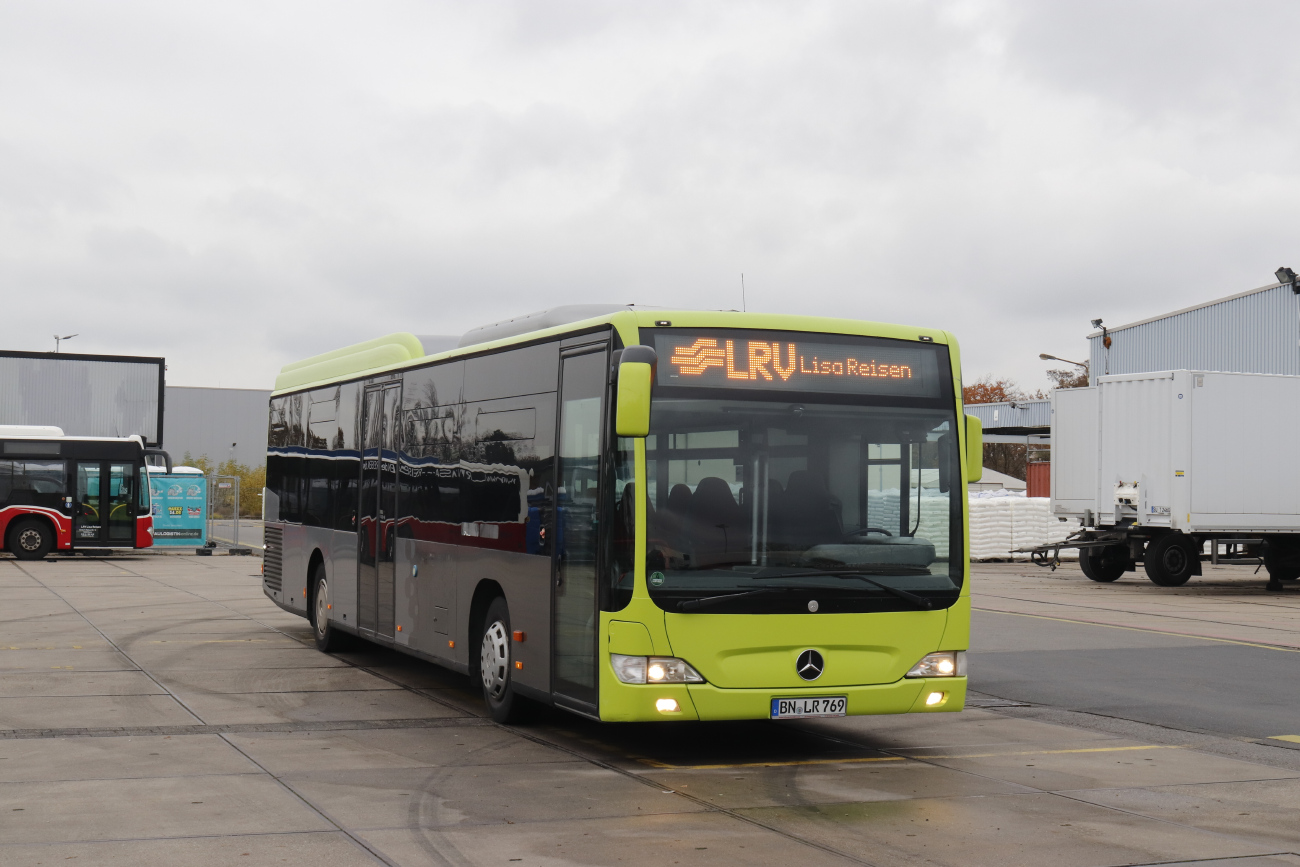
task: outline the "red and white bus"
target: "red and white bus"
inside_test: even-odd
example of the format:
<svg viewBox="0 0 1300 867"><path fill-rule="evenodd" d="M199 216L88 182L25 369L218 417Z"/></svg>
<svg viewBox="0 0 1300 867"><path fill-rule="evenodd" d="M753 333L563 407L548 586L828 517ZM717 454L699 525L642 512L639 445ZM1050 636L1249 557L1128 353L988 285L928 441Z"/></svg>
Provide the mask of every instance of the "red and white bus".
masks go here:
<svg viewBox="0 0 1300 867"><path fill-rule="evenodd" d="M145 461L146 453L165 454L145 447L141 437L111 438L69 437L56 427L0 426L0 545L19 559L37 560L52 552L82 549L133 549L153 546L153 523Z"/></svg>

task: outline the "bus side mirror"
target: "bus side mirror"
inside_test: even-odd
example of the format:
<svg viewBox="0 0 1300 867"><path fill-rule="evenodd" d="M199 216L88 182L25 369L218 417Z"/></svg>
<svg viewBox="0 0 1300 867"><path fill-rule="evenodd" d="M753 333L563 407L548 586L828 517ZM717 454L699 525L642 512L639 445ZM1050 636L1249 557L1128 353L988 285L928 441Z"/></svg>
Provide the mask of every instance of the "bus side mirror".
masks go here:
<svg viewBox="0 0 1300 867"><path fill-rule="evenodd" d="M645 437L649 432L651 391L657 356L652 347L639 345L625 348L622 352L619 363L616 414L616 432L618 436L633 437Z"/></svg>
<svg viewBox="0 0 1300 867"><path fill-rule="evenodd" d="M966 448L967 468L966 479L968 483L981 481L982 476L983 446L982 423L978 417L966 414L965 418L966 428Z"/></svg>

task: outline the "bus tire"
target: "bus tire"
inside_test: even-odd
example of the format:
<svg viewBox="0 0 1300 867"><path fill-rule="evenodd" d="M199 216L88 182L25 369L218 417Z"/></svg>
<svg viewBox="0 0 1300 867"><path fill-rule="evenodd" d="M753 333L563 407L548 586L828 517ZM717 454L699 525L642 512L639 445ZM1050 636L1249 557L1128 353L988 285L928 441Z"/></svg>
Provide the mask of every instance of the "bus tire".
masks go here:
<svg viewBox="0 0 1300 867"><path fill-rule="evenodd" d="M513 666L511 658L511 632L508 606L505 599L498 596L489 605L481 625L478 664L477 668L481 690L491 718L498 723L518 723L525 717L527 700L519 697L513 689Z"/></svg>
<svg viewBox="0 0 1300 867"><path fill-rule="evenodd" d="M1109 583L1121 577L1128 568L1127 551L1121 546L1108 546L1103 548L1085 548L1080 551L1079 565L1086 577L1096 582Z"/></svg>
<svg viewBox="0 0 1300 867"><path fill-rule="evenodd" d="M314 615L312 619L314 640L318 650L324 653L337 652L346 649L348 635L334 628L329 616L331 601L325 570L323 563L318 563L314 571L314 590L313 601Z"/></svg>
<svg viewBox="0 0 1300 867"><path fill-rule="evenodd" d="M1144 559L1144 567L1150 580L1159 586L1166 587L1175 587L1184 585L1198 571L1199 561L1199 549L1191 538L1175 531L1157 538L1148 544Z"/></svg>
<svg viewBox="0 0 1300 867"><path fill-rule="evenodd" d="M9 529L6 542L7 549L19 560L38 560L43 558L55 547L55 536L48 523L38 518L26 518L13 522Z"/></svg>

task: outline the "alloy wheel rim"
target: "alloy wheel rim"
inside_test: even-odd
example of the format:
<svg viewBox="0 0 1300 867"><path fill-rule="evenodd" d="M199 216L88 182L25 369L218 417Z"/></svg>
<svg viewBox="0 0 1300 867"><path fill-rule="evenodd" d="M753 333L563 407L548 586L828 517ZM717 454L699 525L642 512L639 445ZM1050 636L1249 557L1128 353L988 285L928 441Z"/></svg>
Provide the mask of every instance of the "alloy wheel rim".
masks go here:
<svg viewBox="0 0 1300 867"><path fill-rule="evenodd" d="M329 607L328 600L328 587L326 581L321 581L318 589L316 601L316 628L318 633L323 636L326 632Z"/></svg>
<svg viewBox="0 0 1300 867"><path fill-rule="evenodd" d="M482 682L487 695L496 701L504 695L508 675L509 657L509 645L508 634L502 621L495 621L485 631L481 651L480 670Z"/></svg>

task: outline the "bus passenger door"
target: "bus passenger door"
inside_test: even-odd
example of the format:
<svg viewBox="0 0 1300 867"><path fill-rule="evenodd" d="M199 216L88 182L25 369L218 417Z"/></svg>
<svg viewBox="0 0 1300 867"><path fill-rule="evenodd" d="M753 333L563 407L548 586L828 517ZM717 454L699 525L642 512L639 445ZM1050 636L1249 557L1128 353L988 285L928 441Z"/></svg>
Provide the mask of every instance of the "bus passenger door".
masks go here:
<svg viewBox="0 0 1300 867"><path fill-rule="evenodd" d="M395 513L396 465L392 448L398 385L368 387L364 394L361 444L362 460L358 523L358 626L361 631L389 637L393 634L393 576L392 521Z"/></svg>
<svg viewBox="0 0 1300 867"><path fill-rule="evenodd" d="M604 424L603 399L606 390L607 356L604 345L596 351L562 357L555 522L553 601L553 693L594 712L597 702L597 659L598 611L597 574L599 482Z"/></svg>
<svg viewBox="0 0 1300 867"><path fill-rule="evenodd" d="M107 526L107 538L110 543L134 545L136 535L135 518L134 464L110 463L108 467L108 490L102 494L103 509L105 513ZM142 483L147 484L147 479L142 479ZM140 476L144 476L143 469Z"/></svg>
<svg viewBox="0 0 1300 867"><path fill-rule="evenodd" d="M75 489L73 545L88 544L92 546L103 539L103 491L101 470L102 466L100 461L77 461L75 465L76 480Z"/></svg>
<svg viewBox="0 0 1300 867"><path fill-rule="evenodd" d="M390 384L383 389L382 406L383 420L379 444L380 452L378 494L379 500L377 546L375 550L378 634L382 637L393 638L395 634L395 571L398 470L397 439L398 426L397 415L400 404L400 384Z"/></svg>

